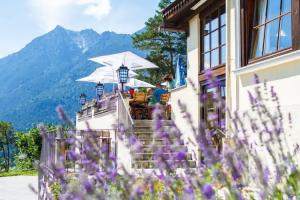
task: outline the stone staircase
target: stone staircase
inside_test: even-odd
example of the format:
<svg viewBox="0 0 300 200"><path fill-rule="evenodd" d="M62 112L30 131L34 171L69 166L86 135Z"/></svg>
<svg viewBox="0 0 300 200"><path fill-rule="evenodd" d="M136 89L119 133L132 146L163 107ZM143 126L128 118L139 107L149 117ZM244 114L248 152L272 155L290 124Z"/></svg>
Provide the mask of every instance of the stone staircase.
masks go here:
<svg viewBox="0 0 300 200"><path fill-rule="evenodd" d="M175 159L178 150L188 150L183 144L178 144L175 137L170 136L172 151L165 143L166 141L160 138L155 138L152 127L153 121L151 120L135 120L134 124L135 124L134 134L139 140L142 145L141 149L135 152L133 151L131 152L132 158L132 168L137 169L151 169L156 168L157 164L157 159L154 159L154 150L153 145L156 149L160 149L165 153L160 154L168 163L172 163L176 162L178 168L182 168L186 167L195 168L196 166L196 161L194 161L191 153L187 153L184 161L179 161ZM171 121L165 120L163 130L167 130L171 128Z"/></svg>

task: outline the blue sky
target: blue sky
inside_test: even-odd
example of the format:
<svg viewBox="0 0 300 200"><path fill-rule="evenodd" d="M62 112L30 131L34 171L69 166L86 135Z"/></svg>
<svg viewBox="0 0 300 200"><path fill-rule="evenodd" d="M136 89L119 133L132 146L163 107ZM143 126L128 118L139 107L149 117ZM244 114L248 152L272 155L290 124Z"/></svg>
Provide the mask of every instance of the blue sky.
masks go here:
<svg viewBox="0 0 300 200"><path fill-rule="evenodd" d="M83 29L92 28L100 33L104 31L114 31L118 33L132 33L144 27L144 23L149 17L153 16L157 7L159 0L2 0L0 4L0 58L19 50L36 37L45 33L53 29L57 24L69 29L78 31Z"/></svg>

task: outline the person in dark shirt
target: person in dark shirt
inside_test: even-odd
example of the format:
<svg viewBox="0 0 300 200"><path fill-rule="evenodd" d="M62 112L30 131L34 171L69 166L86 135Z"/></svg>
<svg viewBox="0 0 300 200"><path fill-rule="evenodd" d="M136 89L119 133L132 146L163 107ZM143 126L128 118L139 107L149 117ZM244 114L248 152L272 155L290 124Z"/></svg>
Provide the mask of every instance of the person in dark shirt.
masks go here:
<svg viewBox="0 0 300 200"><path fill-rule="evenodd" d="M154 103L160 103L160 98L162 94L166 94L167 92L167 90L164 90L159 82L157 85L156 83L156 87L153 93L153 99Z"/></svg>

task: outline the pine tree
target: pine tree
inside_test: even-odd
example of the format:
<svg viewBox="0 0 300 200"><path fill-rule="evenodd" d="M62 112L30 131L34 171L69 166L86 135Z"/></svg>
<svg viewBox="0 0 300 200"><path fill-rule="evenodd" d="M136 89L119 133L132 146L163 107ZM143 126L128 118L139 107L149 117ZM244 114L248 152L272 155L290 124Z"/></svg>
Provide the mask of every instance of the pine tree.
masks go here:
<svg viewBox="0 0 300 200"><path fill-rule="evenodd" d="M133 43L135 47L139 49L144 50L148 52L147 59L151 61L160 67L159 69L153 69L145 70L139 73L140 76L137 78L150 82L154 84L162 81L163 76L170 72L174 74L176 62L176 59L179 54L184 55L186 54L186 34L182 33L162 31L161 27L163 24L163 19L162 10L168 6L172 1L170 0L162 0L159 2L158 9L154 17L149 18L145 24L146 26L145 31L138 33L133 36Z"/></svg>

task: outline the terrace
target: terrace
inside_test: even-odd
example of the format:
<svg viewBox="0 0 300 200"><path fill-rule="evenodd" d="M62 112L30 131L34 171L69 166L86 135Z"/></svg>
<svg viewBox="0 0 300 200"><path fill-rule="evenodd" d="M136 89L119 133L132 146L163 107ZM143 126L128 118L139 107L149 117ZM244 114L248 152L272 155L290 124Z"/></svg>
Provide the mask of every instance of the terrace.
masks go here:
<svg viewBox="0 0 300 200"><path fill-rule="evenodd" d="M154 86L146 82L135 79L136 74L133 70L148 68L158 68L154 64L129 52L117 54L91 59L93 61L108 65L97 69L88 76L77 80L80 81L96 83L96 94L94 99L88 102L85 94L80 94L80 109L76 116L76 124L77 138L83 145L86 137L97 135L97 144L101 145L103 144L107 145L110 152L113 152L118 161L129 171L141 169L154 170L158 164L153 161L154 151L152 145L156 145L160 148L166 148L164 141L156 135L153 129L153 112L158 104L162 112L163 122L165 131L173 129L173 122L171 121L172 111L172 106L177 104L177 92L185 89L184 71L182 65L182 58L179 58L176 73L180 87L174 83L174 89L167 87L170 77L164 78L165 83ZM170 142L174 143L177 149L190 152L184 142L178 143L175 136L170 136ZM138 151L127 144L131 138L136 138L141 144L142 151ZM180 168L187 164L191 167L196 167L195 159L189 152L187 156L188 163L178 163ZM175 154L173 150L165 152L166 159L173 163ZM104 94L104 89L107 83L114 83L113 92ZM118 135L125 133L125 140L119 138ZM173 92L175 97L172 101ZM80 148L76 150L80 153ZM105 131L105 135L101 134ZM121 63L116 62L120 60Z"/></svg>
<svg viewBox="0 0 300 200"><path fill-rule="evenodd" d="M77 112L77 121L82 122L86 121L87 122L92 119L100 118L107 115L112 114L116 114L119 102L120 102L125 109L126 113L128 112L131 119L136 120L152 120L152 113L155 107L155 104L150 104L152 96L144 92L135 92L131 97L128 93L123 94L119 93L120 94L109 94L100 100L93 99L92 101L84 103L81 107L79 112ZM166 93L161 95L159 103L164 111L164 116L166 120L171 120L171 106L169 103L170 93L166 92Z"/></svg>

